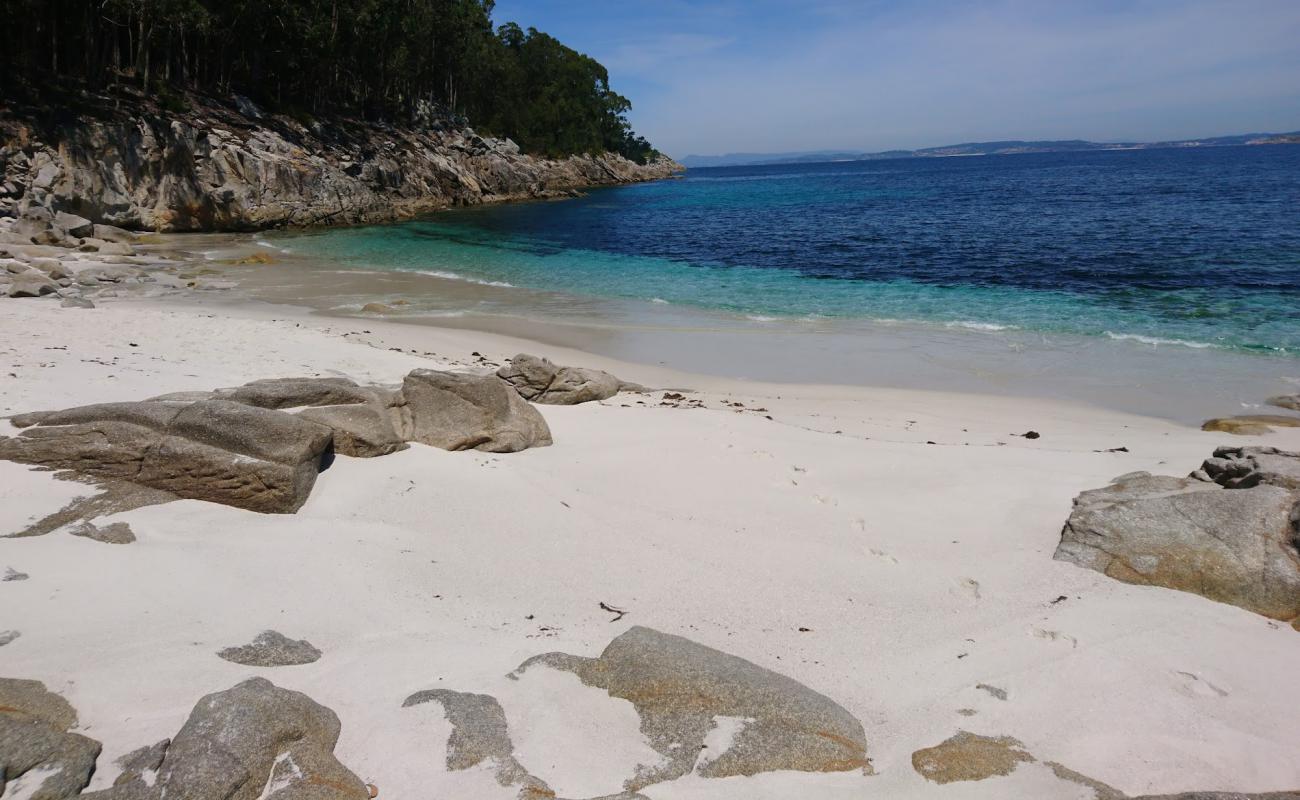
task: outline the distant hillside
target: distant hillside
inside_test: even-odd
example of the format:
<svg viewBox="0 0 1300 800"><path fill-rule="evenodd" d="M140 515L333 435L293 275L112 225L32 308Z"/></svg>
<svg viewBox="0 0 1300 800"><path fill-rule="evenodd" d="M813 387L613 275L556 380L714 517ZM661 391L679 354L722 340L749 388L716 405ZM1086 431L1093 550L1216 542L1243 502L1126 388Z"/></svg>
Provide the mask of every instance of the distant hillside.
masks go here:
<svg viewBox="0 0 1300 800"><path fill-rule="evenodd" d="M1082 151L1120 150L1251 145L1300 144L1300 132L1285 133L1255 133L1177 141L1101 143L1082 140L1001 141L966 143L914 150L894 150L877 152L813 151L774 153L737 153L710 156L690 155L680 159L680 163L689 168L751 165L871 160L908 158L998 155Z"/></svg>

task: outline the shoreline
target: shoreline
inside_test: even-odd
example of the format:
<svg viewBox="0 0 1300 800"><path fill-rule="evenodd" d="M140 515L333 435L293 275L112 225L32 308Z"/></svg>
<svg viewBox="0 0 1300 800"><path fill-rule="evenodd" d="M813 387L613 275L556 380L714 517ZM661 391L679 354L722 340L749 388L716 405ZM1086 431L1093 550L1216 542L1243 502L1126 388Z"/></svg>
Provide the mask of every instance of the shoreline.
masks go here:
<svg viewBox="0 0 1300 800"><path fill-rule="evenodd" d="M1300 358L1148 343L1131 336L1086 337L935 322L840 319L762 318L695 307L522 288L438 271L359 269L294 252L292 235L279 239L252 238L218 254L222 259L272 249L275 265L232 268L230 276L250 298L307 307L322 316L501 334L629 363L670 366L683 372L765 383L818 384L957 392L1004 397L1028 396L1076 402L1196 425L1213 418L1265 411L1264 398L1293 392L1300 383ZM398 303L379 313L363 313L366 303Z"/></svg>
<svg viewBox="0 0 1300 800"><path fill-rule="evenodd" d="M595 657L616 637L642 625L712 647L788 677L841 705L864 726L871 772L781 772L713 779L694 774L641 790L651 800L780 800L794 795L846 800L869 793L909 800L942 800L952 792L921 775L914 755L961 733L1012 738L1034 758L1011 772L960 786L968 800L1113 798L1054 771L1056 764L1129 795L1197 790L1285 791L1300 783L1290 744L1300 738L1300 709L1277 694L1300 655L1300 637L1287 625L1185 592L1127 584L1052 558L1074 495L1136 470L1183 476L1221 444L1259 444L1300 451L1300 428L1245 439L1069 399L867 386L768 382L695 374L505 335L377 317L345 317L244 296L239 274L285 266L221 264L258 246L246 241L228 252L215 236L210 291L141 283L86 310L39 300L4 300L0 415L299 376L342 377L388 385L414 368L490 369L522 350L656 388L575 406L539 406L555 444L518 453L448 452L420 444L381 458L336 457L297 514L274 516L189 499L110 514L96 524L128 524L136 541L111 545L61 530L0 542L0 566L30 577L1 584L0 628L22 634L0 648L0 674L42 681L78 710L80 732L104 743L91 789L111 786L119 756L176 733L198 698L256 675L305 694L337 713L343 729L334 754L382 797L517 798L491 768L449 769L450 718L435 703L404 707L404 699L437 688L490 695L502 706L516 759L565 798L611 795L651 752L630 705L559 670L542 668L508 678L526 660L551 651ZM93 490L15 463L0 460L0 536L11 532ZM314 664L244 667L215 655L273 628L324 653Z"/></svg>
<svg viewBox="0 0 1300 800"><path fill-rule="evenodd" d="M549 650L594 655L631 623L683 635L789 675L845 705L866 727L874 775L782 773L651 787L650 798L840 797L875 790L904 799L945 797L910 768L908 755L962 730L1015 737L1031 752L1133 794L1195 789L1284 790L1300 780L1285 745L1300 734L1295 711L1274 690L1300 651L1294 632L1248 612L1181 592L1125 584L1050 558L1072 495L1127 471L1183 474L1218 444L1237 439L1127 414L1053 401L858 387L769 385L691 376L548 348L543 353L661 387L687 382L703 408L665 406L631 394L574 407L543 407L557 444L519 454L447 453L421 446L380 459L338 458L299 513L285 518L188 500L116 514L138 537L132 545L104 545L59 532L3 542L3 562L33 577L0 588L16 598L2 624L23 633L0 652L4 673L43 680L77 707L85 732L106 744L101 763L174 732L197 697L256 673L308 694L340 715L339 759L390 798L433 789L464 797L514 797L484 771L446 772L439 754L449 728L439 711L402 709L401 698L432 686L491 693L504 703L519 758L569 797L614 791L639 734L604 694L547 672L517 683L501 677L529 656ZM33 335L9 341L5 358L18 377L0 388L0 413L207 388L274 376L318 374L390 382L412 367L471 366L513 355L519 340L466 331L325 317L269 304L159 302L119 298L86 311L28 302L5 320ZM53 510L86 488L0 461L0 495L7 525ZM310 641L326 654L314 665L253 670L223 662L211 653L270 627ZM969 786L973 797L1086 797L1033 765ZM1300 449L1300 431L1282 431L1251 442ZM597 601L631 611L614 625ZM110 784L116 772L105 765L91 787ZM983 682L1008 693L1002 701L975 687ZM1012 436L1032 427L1041 439ZM1226 694L1202 693L1205 680Z"/></svg>

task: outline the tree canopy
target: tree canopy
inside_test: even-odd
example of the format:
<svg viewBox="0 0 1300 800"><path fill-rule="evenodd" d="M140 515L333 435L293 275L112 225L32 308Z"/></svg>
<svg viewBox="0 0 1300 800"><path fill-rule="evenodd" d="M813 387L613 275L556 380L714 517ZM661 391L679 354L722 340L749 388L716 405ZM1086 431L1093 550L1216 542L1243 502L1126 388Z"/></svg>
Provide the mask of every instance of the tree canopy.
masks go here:
<svg viewBox="0 0 1300 800"><path fill-rule="evenodd" d="M493 0L0 0L0 93L72 79L96 90L126 81L159 95L182 90L221 94L239 93L275 111L323 116L351 116L399 122L412 119L423 104L431 103L468 117L480 131L513 138L525 151L552 156L612 150L642 162L656 153L627 123L630 101L611 90L605 67L544 33L509 22L493 30Z"/></svg>

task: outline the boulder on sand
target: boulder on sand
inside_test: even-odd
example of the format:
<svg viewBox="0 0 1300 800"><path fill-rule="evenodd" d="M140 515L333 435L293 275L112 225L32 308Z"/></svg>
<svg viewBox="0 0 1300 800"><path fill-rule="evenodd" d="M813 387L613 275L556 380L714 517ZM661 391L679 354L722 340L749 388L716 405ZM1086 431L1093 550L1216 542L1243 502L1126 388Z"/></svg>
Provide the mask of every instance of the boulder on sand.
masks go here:
<svg viewBox="0 0 1300 800"><path fill-rule="evenodd" d="M398 434L389 409L377 403L360 404L314 407L309 408L297 413L302 418L329 427L333 432L334 449L336 453L348 456L365 458L387 455L410 447Z"/></svg>
<svg viewBox="0 0 1300 800"><path fill-rule="evenodd" d="M526 354L518 354L497 371L497 376L513 386L522 397L533 402L546 404L569 405L609 398L624 390L639 390L643 387L624 382L607 372L586 368L559 366L546 359Z"/></svg>
<svg viewBox="0 0 1300 800"><path fill-rule="evenodd" d="M264 667L291 666L301 665L315 662L322 656L321 651L305 640L292 640L275 630L266 630L259 634L250 644L225 648L216 654L224 660L248 666Z"/></svg>
<svg viewBox="0 0 1300 800"><path fill-rule="evenodd" d="M263 678L249 679L228 690L201 697L184 725L166 748L159 765L147 775L136 774L106 790L88 793L80 797L96 800L159 800L178 797L187 800L256 800L260 797L272 797L278 800L367 800L370 796L365 784L337 760L333 752L342 727L335 713L301 693L279 688Z"/></svg>
<svg viewBox="0 0 1300 800"><path fill-rule="evenodd" d="M640 715L642 732L664 760L644 769L624 786L632 792L654 783L673 779L694 771L704 777L726 777L778 770L832 772L870 769L865 734L861 723L837 703L794 680L739 658L680 637L637 626L616 637L596 659L557 653L541 655L522 663L515 675L539 664L576 674L584 684L604 689L612 696L630 701ZM704 742L719 716L745 720L726 750L698 764Z"/></svg>
<svg viewBox="0 0 1300 800"><path fill-rule="evenodd" d="M331 429L296 416L224 400L206 400L190 403L156 401L100 404L61 411L19 415L11 419L16 426L26 428L18 437L0 437L0 458L58 469L67 469L96 478L123 480L193 499L205 500L268 513L292 513L306 501L319 470L329 463L332 439Z"/></svg>
<svg viewBox="0 0 1300 800"><path fill-rule="evenodd" d="M213 393L213 397L262 408L281 409L366 403L374 399L374 393L346 378L334 377L330 378L284 378L257 380L238 387L218 389Z"/></svg>
<svg viewBox="0 0 1300 800"><path fill-rule="evenodd" d="M1222 449L1190 479L1135 473L1116 479L1110 486L1081 493L1063 530L1054 558L1086 567L1125 582L1170 588L1194 593L1300 626L1300 493L1259 479L1242 481L1250 473L1253 456L1230 459ZM1245 488L1227 488L1207 479L1210 470L1226 483ZM1263 468L1270 474L1282 474L1266 462Z"/></svg>
<svg viewBox="0 0 1300 800"><path fill-rule="evenodd" d="M68 730L77 724L77 713L64 698L47 690L40 681L0 678L0 795L50 800L75 797L89 782L102 746L96 741Z"/></svg>
<svg viewBox="0 0 1300 800"><path fill-rule="evenodd" d="M548 426L539 412L521 398L511 386L492 374L478 374L418 369L407 374L395 404L401 438L451 450L476 449L491 452L515 452L531 447L551 445L552 441Z"/></svg>
<svg viewBox="0 0 1300 800"><path fill-rule="evenodd" d="M10 298L39 297L57 292L60 287L56 282L43 273L36 270L30 270L12 276L8 284L7 293Z"/></svg>

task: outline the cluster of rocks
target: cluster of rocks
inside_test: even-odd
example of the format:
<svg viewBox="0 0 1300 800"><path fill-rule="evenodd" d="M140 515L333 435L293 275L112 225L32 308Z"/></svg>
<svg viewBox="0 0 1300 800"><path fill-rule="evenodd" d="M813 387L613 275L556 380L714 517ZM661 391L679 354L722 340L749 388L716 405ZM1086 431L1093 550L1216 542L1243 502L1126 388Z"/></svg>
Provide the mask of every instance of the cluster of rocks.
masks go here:
<svg viewBox="0 0 1300 800"><path fill-rule="evenodd" d="M205 500L268 513L293 513L305 502L320 471L329 466L335 453L360 457L380 456L405 448L410 440L450 450L476 449L492 452L510 452L552 444L549 429L541 415L507 384L493 375L414 369L399 386L362 386L345 378L294 378L257 381L237 388L163 395L146 401L98 404L57 411L20 414L9 419L22 433L0 439L0 458L76 473L98 481L123 482L163 491L176 497Z"/></svg>
<svg viewBox="0 0 1300 800"><path fill-rule="evenodd" d="M171 739L145 746L117 760L121 771L110 789L85 793L101 749L100 743L76 732L77 713L63 698L32 680L0 679L0 794L53 800L77 796L105 800L157 800L169 796L196 800L267 797L283 800L340 800L371 797L376 794L332 755L341 727L336 714L300 693L279 688L263 678L255 678L199 699L183 728ZM641 729L664 760L626 779L621 797L639 798L638 789L695 772L706 777L750 775L773 770L871 772L862 724L838 704L795 681L744 660L676 636L636 626L614 639L596 660L552 652L526 661L511 677L540 665L573 672L585 683L632 702L641 718ZM517 761L503 708L492 696L439 689L418 692L405 699L404 708L434 701L442 705L453 728L446 746L446 768L463 771L489 762L500 785L518 787L523 798L554 798L556 793ZM283 663L282 657L263 664L265 653L311 646L268 632L246 648L231 648L253 660L232 659L261 666ZM704 741L720 716L744 721L724 751L710 754ZM310 663L320 653L313 650L291 663Z"/></svg>
<svg viewBox="0 0 1300 800"><path fill-rule="evenodd" d="M101 110L52 125L0 113L0 216L17 217L37 206L135 230L174 231L248 230L291 225L349 224L390 221L449 206L517 199L569 196L586 187L666 178L683 168L667 158L642 166L614 154L579 155L557 160L528 156L509 140L481 137L463 123L412 126L404 129L362 121L301 122L290 117L265 113L246 100L195 97L186 111L161 110L143 98L105 100Z"/></svg>
<svg viewBox="0 0 1300 800"><path fill-rule="evenodd" d="M373 791L332 754L342 729L337 714L303 694L277 687L265 679L252 678L227 690L202 697L179 732L172 738L133 751L116 762L122 770L110 789L82 793L89 783L101 750L100 743L70 730L77 722L76 712L61 696L47 691L39 681L0 679L0 795L50 800L77 797L99 800L161 800L166 797L206 800L273 798L280 800L367 800Z"/></svg>
<svg viewBox="0 0 1300 800"><path fill-rule="evenodd" d="M172 275L156 275L156 268L170 263L168 259L139 254L133 245L139 238L136 234L110 225L92 223L85 218L64 212L52 212L45 207L23 205L17 217L0 217L0 297L25 298L50 296L60 298L66 307L93 307L92 296L133 284L172 281L177 289L186 286L184 281Z"/></svg>
<svg viewBox="0 0 1300 800"><path fill-rule="evenodd" d="M630 385L600 371L556 366L542 359L520 354L501 374L416 369L398 385L361 385L347 378L290 378L259 380L237 387L166 394L142 401L97 404L56 411L23 413L10 418L20 435L0 438L0 458L69 472L119 492L131 492L134 506L174 498L200 499L267 513L293 513L307 500L319 472L330 465L335 454L366 458L392 454L416 442L454 451L473 449L504 454L553 443L543 416L524 399L569 404L607 397ZM123 522L100 529L87 522L73 532L102 541L125 543L134 538ZM158 493L140 497L139 486ZM104 502L87 508L102 514ZM63 516L56 520L60 525L76 521Z"/></svg>
<svg viewBox="0 0 1300 800"><path fill-rule="evenodd" d="M1143 471L1120 476L1105 487L1080 493L1065 525L1055 557L1130 583L1158 586L1191 592L1290 623L1300 631L1300 454L1269 447L1221 447L1188 477L1157 476Z"/></svg>

